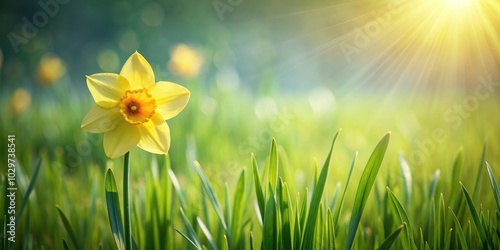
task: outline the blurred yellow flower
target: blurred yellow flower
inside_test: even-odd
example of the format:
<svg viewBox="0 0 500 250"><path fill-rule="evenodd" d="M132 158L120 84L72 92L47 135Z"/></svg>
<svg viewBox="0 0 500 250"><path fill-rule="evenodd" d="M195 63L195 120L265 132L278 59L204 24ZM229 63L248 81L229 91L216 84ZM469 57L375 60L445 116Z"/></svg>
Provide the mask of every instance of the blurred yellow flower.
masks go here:
<svg viewBox="0 0 500 250"><path fill-rule="evenodd" d="M29 91L23 88L19 88L14 91L14 92L11 97L10 102L10 107L11 111L15 114L19 114L25 111L31 104L31 95Z"/></svg>
<svg viewBox="0 0 500 250"><path fill-rule="evenodd" d="M41 58L38 66L36 74L39 85L40 84L43 86L48 86L52 85L58 81L66 72L66 67L63 61L59 57L52 55L46 55Z"/></svg>
<svg viewBox="0 0 500 250"><path fill-rule="evenodd" d="M94 133L104 133L103 145L106 155L110 158L116 158L123 155L136 146L151 153L162 154L168 153L170 142L169 127L165 121L179 114L189 102L190 92L186 88L172 82L160 81L155 84L154 74L150 65L140 53L136 52L125 62L120 74L102 73L87 76L87 85L96 104L87 114L84 118L81 126L83 130Z"/></svg>
<svg viewBox="0 0 500 250"><path fill-rule="evenodd" d="M175 74L186 77L193 77L198 75L200 71L202 64L202 58L197 51L184 44L179 44L171 50L171 59L168 66L170 70Z"/></svg>

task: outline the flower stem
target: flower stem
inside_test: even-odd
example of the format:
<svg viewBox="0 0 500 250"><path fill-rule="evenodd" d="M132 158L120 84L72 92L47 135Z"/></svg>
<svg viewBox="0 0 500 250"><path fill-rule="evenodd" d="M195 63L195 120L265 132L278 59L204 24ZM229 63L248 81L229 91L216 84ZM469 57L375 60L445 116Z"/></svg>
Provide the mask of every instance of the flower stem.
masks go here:
<svg viewBox="0 0 500 250"><path fill-rule="evenodd" d="M130 168L129 157L129 153L128 151L125 155L124 162L123 187L124 201L123 206L124 210L125 236L125 249L127 250L131 250L132 248L131 228L130 217L130 211L129 190L129 176Z"/></svg>

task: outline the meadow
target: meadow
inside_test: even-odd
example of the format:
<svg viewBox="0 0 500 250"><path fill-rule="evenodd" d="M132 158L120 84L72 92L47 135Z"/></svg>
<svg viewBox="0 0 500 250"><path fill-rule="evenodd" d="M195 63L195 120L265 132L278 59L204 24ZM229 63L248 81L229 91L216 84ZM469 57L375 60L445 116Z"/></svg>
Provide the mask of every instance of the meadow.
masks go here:
<svg viewBox="0 0 500 250"><path fill-rule="evenodd" d="M458 123L444 117L450 108L463 102L463 98L450 96L428 103L425 95L411 97L358 94L348 94L325 99L321 109L313 109L312 100L301 95L280 95L254 96L240 89L227 90L218 88L200 90L195 80L187 83L193 94L185 112L168 122L171 128L172 146L168 155L152 155L136 148L131 153L131 222L134 241L139 249L279 249L390 248L421 249L466 248L495 248L499 246L498 216L499 192L494 180L500 160L496 155L499 149L497 108L499 104L496 94L483 101ZM124 241L110 229L110 218L118 218L107 212L110 196L123 202L122 193L123 157L111 161L105 156L102 147L102 135L80 131L81 116L91 107L90 95L70 96L63 94L67 85L63 82L46 91L47 99L43 96L35 100L25 113L2 120L1 130L16 135L16 178L18 190L16 241L13 245L3 239L3 249L59 249L111 249ZM4 170L1 189L7 188L7 174ZM105 179L107 171L112 171L117 180ZM3 196L2 206L6 212L8 201ZM7 142L0 147L3 152L7 151ZM207 111L207 99L214 106ZM335 145L330 153L332 139ZM69 105L56 105L57 101Z"/></svg>

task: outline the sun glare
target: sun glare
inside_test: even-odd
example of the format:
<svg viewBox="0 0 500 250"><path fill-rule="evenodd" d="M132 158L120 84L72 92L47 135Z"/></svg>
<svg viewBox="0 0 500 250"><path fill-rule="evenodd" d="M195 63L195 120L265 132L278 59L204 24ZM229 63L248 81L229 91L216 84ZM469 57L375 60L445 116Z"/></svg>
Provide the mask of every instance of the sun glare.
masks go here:
<svg viewBox="0 0 500 250"><path fill-rule="evenodd" d="M449 4L461 6L468 5L474 1L475 0L445 0L445 2L449 3Z"/></svg>
<svg viewBox="0 0 500 250"><path fill-rule="evenodd" d="M500 43L498 27L500 19L497 15L500 8L498 2L489 0L427 0L406 2L399 7L401 11L399 15L393 15L390 24L382 31L383 35L372 38L379 43L373 42L374 47L367 47L359 57L366 55L366 60L371 60L377 71L386 77L402 83L413 82L421 86L429 85L454 86L473 84L478 84L477 75L488 75L495 71L500 53ZM374 68L365 68L368 74L372 74ZM388 15L381 12L380 19Z"/></svg>
<svg viewBox="0 0 500 250"><path fill-rule="evenodd" d="M459 14L461 13L456 13L457 11L462 13L472 11L474 11L475 7L474 5L477 3L477 0L443 0L445 5L444 8L450 11L455 12L455 14Z"/></svg>

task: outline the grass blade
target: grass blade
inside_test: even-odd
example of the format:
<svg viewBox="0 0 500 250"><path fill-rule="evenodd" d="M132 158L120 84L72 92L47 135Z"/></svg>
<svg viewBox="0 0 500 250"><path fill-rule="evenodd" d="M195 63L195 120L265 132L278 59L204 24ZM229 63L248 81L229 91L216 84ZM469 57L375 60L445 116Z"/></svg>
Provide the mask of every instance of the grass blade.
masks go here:
<svg viewBox="0 0 500 250"><path fill-rule="evenodd" d="M225 186L225 193L224 200L225 204L224 217L227 224L228 231L230 231L231 225L231 214L230 197L230 193L228 184L226 181Z"/></svg>
<svg viewBox="0 0 500 250"><path fill-rule="evenodd" d="M66 216L58 205L56 205L56 208L61 219L65 228L69 235L72 242L76 249L79 249L79 246L77 240L76 234L75 234L70 222L69 221Z"/></svg>
<svg viewBox="0 0 500 250"><path fill-rule="evenodd" d="M250 232L250 250L254 250L255 249L254 242L253 234L254 233Z"/></svg>
<svg viewBox="0 0 500 250"><path fill-rule="evenodd" d="M281 226L280 230L281 234L281 247L284 249L292 249L292 235L290 221L290 197L288 187L286 183L279 177L279 181L278 183L281 187L278 201L281 221Z"/></svg>
<svg viewBox="0 0 500 250"><path fill-rule="evenodd" d="M69 250L69 247L66 241L65 240L65 239L62 240L63 246L63 247L65 250Z"/></svg>
<svg viewBox="0 0 500 250"><path fill-rule="evenodd" d="M345 198L346 193L350 182L351 177L355 164L358 154L358 152L356 152L351 165L346 182L346 184L341 198L340 199L340 203L338 208L335 214L334 219L334 221L335 231L338 227L338 220L340 216L343 205Z"/></svg>
<svg viewBox="0 0 500 250"><path fill-rule="evenodd" d="M460 148L459 152L456 157L453 166L452 173L452 177L451 190L453 191L458 190L458 188L460 181L460 176L461 170L463 163L463 148ZM458 211L459 202L458 201L459 197L460 197L458 192L453 192L450 196L450 203L455 210Z"/></svg>
<svg viewBox="0 0 500 250"><path fill-rule="evenodd" d="M327 214L327 249L331 249L334 250L336 249L335 234L335 229L334 222L331 211L328 207Z"/></svg>
<svg viewBox="0 0 500 250"><path fill-rule="evenodd" d="M197 221L200 227L200 228L204 234L212 249L216 250L218 249L215 242L214 241L212 235L207 227L203 222L201 219L202 218L197 217Z"/></svg>
<svg viewBox="0 0 500 250"><path fill-rule="evenodd" d="M404 187L405 193L405 204L408 206L410 204L412 192L412 176L411 172L410 167L406 159L402 153L400 153L399 156L399 160L402 173Z"/></svg>
<svg viewBox="0 0 500 250"><path fill-rule="evenodd" d="M433 178L429 187L428 195L428 199L431 200L434 196L436 188L437 187L440 175L440 171L441 170L437 169L434 174Z"/></svg>
<svg viewBox="0 0 500 250"><path fill-rule="evenodd" d="M405 224L406 237L401 238L402 240L403 245L405 249L412 249L414 245L413 241L412 232L412 226L411 226L409 217L406 211L399 200L391 190L387 187L387 193L391 202L389 204L392 210L393 215L396 222L396 223L401 224Z"/></svg>
<svg viewBox="0 0 500 250"><path fill-rule="evenodd" d="M231 234L233 238L235 246L236 248L239 244L240 240L240 234L243 228L241 223L243 220L244 203L245 185L245 172L244 169L241 173L237 183L236 190L234 194L234 199L232 215L231 222Z"/></svg>
<svg viewBox="0 0 500 250"><path fill-rule="evenodd" d="M473 201L474 201L478 202L481 189L482 178L484 165L485 165L485 160L487 145L487 143L484 143L481 157L478 168L478 171L476 179L474 191L473 196Z"/></svg>
<svg viewBox="0 0 500 250"><path fill-rule="evenodd" d="M376 147L373 152L369 159L367 164L362 174L359 186L356 193L354 205L349 228L347 241L346 245L346 249L349 250L352 248L357 230L363 211L365 205L367 200L384 157L389 141L390 137L390 133L387 133L381 140Z"/></svg>
<svg viewBox="0 0 500 250"><path fill-rule="evenodd" d="M277 190L276 189L278 178L278 158L276 146L276 141L273 137L270 151L269 168L268 181L271 185L273 190Z"/></svg>
<svg viewBox="0 0 500 250"><path fill-rule="evenodd" d="M259 174L258 171L256 160L254 155L252 152L251 158L253 174L254 183L256 194L258 204L261 215L261 218L264 218L265 204L264 192L263 192Z"/></svg>
<svg viewBox="0 0 500 250"><path fill-rule="evenodd" d="M119 199L118 191L113 173L111 169L108 169L105 176L105 192L107 207L108 215L112 232L115 240L116 245L118 249L125 249L125 238L123 225Z"/></svg>
<svg viewBox="0 0 500 250"><path fill-rule="evenodd" d="M195 165L195 169L199 176L202 182L202 184L207 194L209 199L217 214L221 223L227 234L229 234L229 232L222 208L210 184L199 163L195 161L194 167Z"/></svg>
<svg viewBox="0 0 500 250"><path fill-rule="evenodd" d="M461 250L462 249L469 249L463 230L457 217L451 208L450 206L449 209L450 210L455 224L455 228L457 229L457 234L459 241Z"/></svg>
<svg viewBox="0 0 500 250"><path fill-rule="evenodd" d="M19 211L16 216L16 222L17 224L19 220L22 215L23 211L29 200L30 195L32 192L35 186L36 181L41 167L42 161L43 160L39 159L37 164L35 168L35 171L29 185L25 195L24 195Z"/></svg>
<svg viewBox="0 0 500 250"><path fill-rule="evenodd" d="M197 235L195 230L192 226L183 209L181 208L179 208L181 215L182 220L186 228L189 235L185 235L181 232L177 230L175 231L177 231L191 243L198 249L202 249L200 241Z"/></svg>
<svg viewBox="0 0 500 250"><path fill-rule="evenodd" d="M313 249L315 228L316 226L318 216L318 212L324 189L326 182L332 153L335 143L340 131L335 134L329 152L322 169L319 177L318 178L317 184L314 188L309 208L309 211L303 235L300 249Z"/></svg>
<svg viewBox="0 0 500 250"><path fill-rule="evenodd" d="M173 229L178 233L192 245L197 249L199 250L203 250L197 245L196 244L196 243L191 240L187 235L177 229Z"/></svg>
<svg viewBox="0 0 500 250"><path fill-rule="evenodd" d="M486 162L487 169L492 187L494 194L498 210L500 210L500 194L496 180L494 176L491 168L489 164Z"/></svg>
<svg viewBox="0 0 500 250"><path fill-rule="evenodd" d="M403 224L400 226L385 239L382 243L378 249L381 250L388 250L390 249L392 245L399 236L400 232L405 228L405 224Z"/></svg>
<svg viewBox="0 0 500 250"><path fill-rule="evenodd" d="M186 203L184 196L181 189L180 184L174 172L170 169L168 169L168 174L170 178L172 184L177 194L178 198L180 202L181 208L186 209L187 206Z"/></svg>
<svg viewBox="0 0 500 250"><path fill-rule="evenodd" d="M462 190L467 202L470 211L475 225L480 238L484 248L486 248L488 243L487 242L487 238L485 230L482 223L481 222L478 213L470 196L467 190L464 185L461 182Z"/></svg>
<svg viewBox="0 0 500 250"><path fill-rule="evenodd" d="M269 196L266 204L265 211L265 215L263 223L264 224L263 229L264 234L263 237L263 249L277 249L277 229L276 208L276 204L273 190L269 182L268 188L268 192Z"/></svg>
<svg viewBox="0 0 500 250"><path fill-rule="evenodd" d="M436 236L437 242L437 248L435 249L446 249L442 247L445 245L446 238L447 236L445 235L446 231L445 220L445 210L444 197L442 192L440 195L440 199L438 203L438 207L437 220L435 225L437 229L437 238Z"/></svg>

